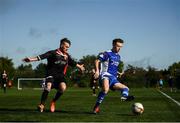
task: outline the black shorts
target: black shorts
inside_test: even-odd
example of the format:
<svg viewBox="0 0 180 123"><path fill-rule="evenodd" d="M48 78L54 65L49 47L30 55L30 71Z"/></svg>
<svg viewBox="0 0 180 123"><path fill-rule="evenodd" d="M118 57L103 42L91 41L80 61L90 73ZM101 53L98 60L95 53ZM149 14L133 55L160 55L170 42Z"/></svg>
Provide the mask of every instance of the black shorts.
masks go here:
<svg viewBox="0 0 180 123"><path fill-rule="evenodd" d="M6 79L2 79L2 84L7 84L7 80Z"/></svg>
<svg viewBox="0 0 180 123"><path fill-rule="evenodd" d="M66 77L62 76L57 77L49 76L47 78L46 76L45 83L46 86L48 82L51 82L52 83L52 87L51 88L59 89L59 84L63 82L67 83L66 82L65 78Z"/></svg>

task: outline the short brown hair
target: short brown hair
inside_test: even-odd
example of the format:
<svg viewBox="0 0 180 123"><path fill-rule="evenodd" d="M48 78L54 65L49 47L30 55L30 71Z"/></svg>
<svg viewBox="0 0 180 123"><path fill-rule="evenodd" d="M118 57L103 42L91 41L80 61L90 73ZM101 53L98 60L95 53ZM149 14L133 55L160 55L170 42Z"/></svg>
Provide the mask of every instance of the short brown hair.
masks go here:
<svg viewBox="0 0 180 123"><path fill-rule="evenodd" d="M117 42L121 43L125 43L124 42L122 39L118 38L116 39L114 39L112 43L114 46Z"/></svg>

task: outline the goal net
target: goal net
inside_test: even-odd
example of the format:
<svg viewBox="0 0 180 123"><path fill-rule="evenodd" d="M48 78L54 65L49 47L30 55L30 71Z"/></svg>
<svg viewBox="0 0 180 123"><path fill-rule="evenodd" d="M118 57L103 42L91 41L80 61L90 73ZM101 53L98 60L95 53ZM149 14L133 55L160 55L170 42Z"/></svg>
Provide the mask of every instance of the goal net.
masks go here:
<svg viewBox="0 0 180 123"><path fill-rule="evenodd" d="M27 89L41 90L45 84L45 78L18 78L18 86L17 84L18 88L17 86L18 90Z"/></svg>

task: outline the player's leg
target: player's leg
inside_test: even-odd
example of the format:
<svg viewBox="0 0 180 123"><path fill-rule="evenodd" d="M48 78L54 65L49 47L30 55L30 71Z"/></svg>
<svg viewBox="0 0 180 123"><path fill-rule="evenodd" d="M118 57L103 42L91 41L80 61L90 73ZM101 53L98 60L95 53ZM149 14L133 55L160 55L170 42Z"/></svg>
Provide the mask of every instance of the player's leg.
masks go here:
<svg viewBox="0 0 180 123"><path fill-rule="evenodd" d="M66 83L65 82L61 82L59 85L59 88L53 100L53 101L57 101L60 97L65 91L67 87L66 88Z"/></svg>
<svg viewBox="0 0 180 123"><path fill-rule="evenodd" d="M100 105L104 99L104 98L108 92L109 90L109 79L108 78L104 78L102 81L102 89L99 93L97 98L96 103L93 109L93 113L96 113L94 114L99 113L100 109L99 108Z"/></svg>
<svg viewBox="0 0 180 123"><path fill-rule="evenodd" d="M50 76L46 78L46 80L43 92L41 98L41 102L38 106L38 110L41 112L45 111L44 110L44 106L47 99L48 95L51 90L52 86L53 78L54 77Z"/></svg>
<svg viewBox="0 0 180 123"><path fill-rule="evenodd" d="M6 83L3 84L4 93L6 93Z"/></svg>
<svg viewBox="0 0 180 123"><path fill-rule="evenodd" d="M122 95L123 97L124 95L124 97L129 95L129 88L125 85L124 84L117 82L119 83L115 83L113 87L114 90L120 90Z"/></svg>
<svg viewBox="0 0 180 123"><path fill-rule="evenodd" d="M96 96L96 91L95 82L93 81L92 89L93 93L93 96Z"/></svg>
<svg viewBox="0 0 180 123"><path fill-rule="evenodd" d="M38 110L41 112L45 111L44 110L45 102L47 99L47 98L52 86L52 83L51 82L47 82L47 83L42 94L41 98L41 102L38 106Z"/></svg>
<svg viewBox="0 0 180 123"><path fill-rule="evenodd" d="M94 83L94 78L92 77L90 81L90 86L92 90L92 96L96 96L95 88Z"/></svg>
<svg viewBox="0 0 180 123"><path fill-rule="evenodd" d="M94 86L93 91L93 96L96 96L96 89L100 90L99 89L98 82L97 81L99 80L94 80L94 83L93 88Z"/></svg>
<svg viewBox="0 0 180 123"><path fill-rule="evenodd" d="M92 86L92 95L95 96L96 96L95 87L96 86Z"/></svg>
<svg viewBox="0 0 180 123"><path fill-rule="evenodd" d="M114 90L119 90L121 94L122 95L121 100L126 101L130 101L134 99L134 96L130 96L129 93L129 88L125 85L119 82L118 82L114 84L113 87Z"/></svg>
<svg viewBox="0 0 180 123"><path fill-rule="evenodd" d="M58 88L55 96L51 102L50 107L50 111L53 112L55 111L55 103L63 94L67 87L66 88L66 83L65 82L61 82L60 81L59 86Z"/></svg>

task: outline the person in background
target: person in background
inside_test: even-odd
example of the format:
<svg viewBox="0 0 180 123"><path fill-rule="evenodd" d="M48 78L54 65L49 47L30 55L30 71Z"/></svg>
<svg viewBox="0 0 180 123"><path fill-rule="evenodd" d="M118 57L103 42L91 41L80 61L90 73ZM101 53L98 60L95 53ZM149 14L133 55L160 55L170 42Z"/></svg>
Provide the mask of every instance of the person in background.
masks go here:
<svg viewBox="0 0 180 123"><path fill-rule="evenodd" d="M96 96L96 89L99 89L99 84L98 86L99 78L94 79L96 78L94 78L95 70L96 69L92 69L91 73L90 86L92 90L92 96Z"/></svg>
<svg viewBox="0 0 180 123"><path fill-rule="evenodd" d="M6 93L6 89L8 80L8 76L6 72L6 70L4 70L1 76L3 77L1 77L2 79L2 87L4 91L4 93Z"/></svg>
<svg viewBox="0 0 180 123"><path fill-rule="evenodd" d="M162 76L159 80L159 89L161 90L163 87L163 81Z"/></svg>

